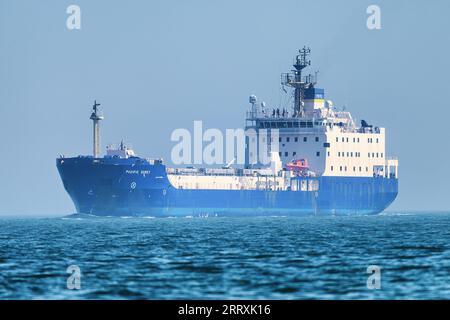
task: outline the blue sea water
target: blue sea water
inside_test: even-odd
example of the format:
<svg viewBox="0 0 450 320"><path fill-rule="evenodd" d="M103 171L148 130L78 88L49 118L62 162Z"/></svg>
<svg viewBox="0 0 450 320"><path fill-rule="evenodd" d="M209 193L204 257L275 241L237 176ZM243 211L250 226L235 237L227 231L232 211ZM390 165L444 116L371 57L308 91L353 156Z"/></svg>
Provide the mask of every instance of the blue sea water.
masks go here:
<svg viewBox="0 0 450 320"><path fill-rule="evenodd" d="M0 299L446 299L450 297L450 213L392 213L375 216L343 217L327 217L205 218L100 218L86 216L69 218L0 218ZM81 270L80 290L67 289L67 267L76 264ZM368 265L376 265L381 268L380 289L367 289Z"/></svg>

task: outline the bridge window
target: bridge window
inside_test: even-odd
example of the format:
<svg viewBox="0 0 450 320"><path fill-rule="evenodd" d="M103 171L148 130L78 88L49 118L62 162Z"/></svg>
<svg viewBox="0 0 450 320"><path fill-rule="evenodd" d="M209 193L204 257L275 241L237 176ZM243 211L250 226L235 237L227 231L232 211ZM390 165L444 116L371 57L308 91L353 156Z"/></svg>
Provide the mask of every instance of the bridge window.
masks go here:
<svg viewBox="0 0 450 320"><path fill-rule="evenodd" d="M285 152L285 157L289 156L288 155L288 152Z"/></svg>
<svg viewBox="0 0 450 320"><path fill-rule="evenodd" d="M339 138L337 136L336 138L336 142L339 142Z"/></svg>
<svg viewBox="0 0 450 320"><path fill-rule="evenodd" d="M288 136L286 139L286 142L289 142L290 140L290 138Z"/></svg>
<svg viewBox="0 0 450 320"><path fill-rule="evenodd" d="M293 152L293 157L297 156L296 155L296 152Z"/></svg>
<svg viewBox="0 0 450 320"><path fill-rule="evenodd" d="M316 152L316 156L319 157L320 156L320 152L318 152L320 151Z"/></svg>
<svg viewBox="0 0 450 320"><path fill-rule="evenodd" d="M295 137L294 140L294 142L298 142L298 137Z"/></svg>
<svg viewBox="0 0 450 320"><path fill-rule="evenodd" d="M307 142L307 137L303 137L303 142Z"/></svg>
<svg viewBox="0 0 450 320"><path fill-rule="evenodd" d="M319 137L315 137L315 141L318 142L319 142Z"/></svg>

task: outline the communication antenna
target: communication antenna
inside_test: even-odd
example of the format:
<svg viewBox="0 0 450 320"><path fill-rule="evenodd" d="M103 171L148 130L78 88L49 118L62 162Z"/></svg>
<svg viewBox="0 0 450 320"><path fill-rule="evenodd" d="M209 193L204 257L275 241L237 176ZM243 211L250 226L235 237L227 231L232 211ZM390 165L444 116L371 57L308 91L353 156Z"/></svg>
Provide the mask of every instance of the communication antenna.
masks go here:
<svg viewBox="0 0 450 320"><path fill-rule="evenodd" d="M255 95L251 95L249 98L249 103L251 103L252 107L251 111L252 113L252 117L256 117L257 115L257 97Z"/></svg>
<svg viewBox="0 0 450 320"><path fill-rule="evenodd" d="M294 66L299 73L300 76L303 69L311 64L311 61L307 59L311 52L310 48L307 48L306 45L303 49L299 50L299 54L296 56L296 60L293 66Z"/></svg>
<svg viewBox="0 0 450 320"><path fill-rule="evenodd" d="M304 117L304 97L306 89L315 85L318 72L313 75L302 76L302 70L307 67L310 66L311 62L308 58L311 52L310 48L305 47L299 51L294 60L293 66L295 69L290 73L282 74L282 79L281 83L283 86L286 85L294 88L294 116L300 117Z"/></svg>

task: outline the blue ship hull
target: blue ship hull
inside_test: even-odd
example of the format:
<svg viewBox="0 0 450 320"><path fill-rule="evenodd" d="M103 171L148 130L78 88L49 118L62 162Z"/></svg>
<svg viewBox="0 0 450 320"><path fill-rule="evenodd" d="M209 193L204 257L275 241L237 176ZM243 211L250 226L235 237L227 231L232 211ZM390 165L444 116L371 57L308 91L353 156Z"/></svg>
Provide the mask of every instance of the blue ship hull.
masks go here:
<svg viewBox="0 0 450 320"><path fill-rule="evenodd" d="M297 215L323 215L376 214L381 212L393 202L398 192L398 179L381 177L341 177L325 176L313 179L319 180L319 191L311 191L234 190L218 190L178 189L172 186L167 177L165 165L158 163L153 164L142 158L108 158L77 157L57 159L57 167L66 190L70 196L78 213L82 213L106 216L226 216Z"/></svg>

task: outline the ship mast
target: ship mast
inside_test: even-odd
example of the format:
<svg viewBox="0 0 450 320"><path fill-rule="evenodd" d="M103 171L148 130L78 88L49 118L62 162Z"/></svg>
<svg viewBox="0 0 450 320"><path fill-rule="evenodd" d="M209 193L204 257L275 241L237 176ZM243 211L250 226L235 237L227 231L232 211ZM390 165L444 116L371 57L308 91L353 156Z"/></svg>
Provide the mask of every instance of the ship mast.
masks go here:
<svg viewBox="0 0 450 320"><path fill-rule="evenodd" d="M93 111L90 117L90 118L93 122L93 154L94 158L98 158L100 155L100 121L104 119L103 115L99 110L100 103L97 103L95 99L93 107Z"/></svg>
<svg viewBox="0 0 450 320"><path fill-rule="evenodd" d="M305 46L303 49L299 50L299 54L295 58L293 65L295 69L290 73L282 74L282 79L281 81L282 85L286 85L294 88L294 117L304 117L304 94L306 89L315 85L316 84L317 72L315 76L310 74L302 77L302 70L311 64L311 61L307 59L311 52L311 50Z"/></svg>

